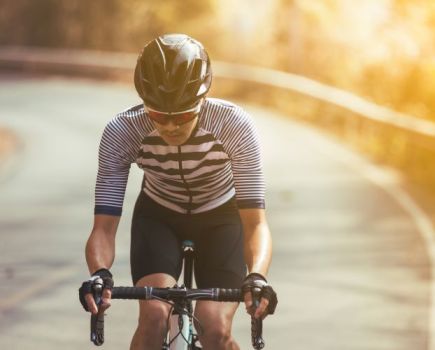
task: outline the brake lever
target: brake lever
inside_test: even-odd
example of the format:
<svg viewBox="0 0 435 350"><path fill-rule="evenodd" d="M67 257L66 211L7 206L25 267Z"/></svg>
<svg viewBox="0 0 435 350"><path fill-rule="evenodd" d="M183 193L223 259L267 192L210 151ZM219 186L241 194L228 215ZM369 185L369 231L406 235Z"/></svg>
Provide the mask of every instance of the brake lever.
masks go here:
<svg viewBox="0 0 435 350"><path fill-rule="evenodd" d="M90 340L97 346L101 346L104 342L104 313L99 310L96 315L92 314L90 321ZM94 299L99 309L102 302L103 282L102 278L97 278L94 282L93 287L92 285Z"/></svg>
<svg viewBox="0 0 435 350"><path fill-rule="evenodd" d="M257 350L263 349L265 345L265 343L262 337L262 333L263 327L262 320L261 318L257 319L252 316L251 317L251 338L252 346ZM256 310L260 303L261 292L261 288L257 287L252 289L251 294L252 292L253 304Z"/></svg>

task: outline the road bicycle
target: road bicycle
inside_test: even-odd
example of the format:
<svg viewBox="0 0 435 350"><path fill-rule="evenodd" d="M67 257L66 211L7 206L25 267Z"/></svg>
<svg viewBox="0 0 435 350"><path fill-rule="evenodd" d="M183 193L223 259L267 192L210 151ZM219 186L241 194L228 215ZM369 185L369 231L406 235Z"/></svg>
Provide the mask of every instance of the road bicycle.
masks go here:
<svg viewBox="0 0 435 350"><path fill-rule="evenodd" d="M171 288L137 287L114 287L112 291L112 299L157 300L169 303L172 307L168 317L168 332L162 344L162 350L191 350L202 349L199 343L198 335L195 330L194 324L193 307L193 301L198 300L207 300L223 302L239 302L243 301L243 295L241 289L225 289L221 288L193 289L192 287L194 256L194 244L190 241L183 241L182 245L183 255L183 284L180 286L176 285ZM91 340L95 345L99 346L104 343L104 313L91 316L91 329L90 336ZM262 335L262 320L251 317L251 340L253 348L257 350L263 349L265 345ZM95 281L93 294L98 305L101 301L103 283L101 279L101 283ZM258 305L258 296L260 291L254 291L254 299Z"/></svg>

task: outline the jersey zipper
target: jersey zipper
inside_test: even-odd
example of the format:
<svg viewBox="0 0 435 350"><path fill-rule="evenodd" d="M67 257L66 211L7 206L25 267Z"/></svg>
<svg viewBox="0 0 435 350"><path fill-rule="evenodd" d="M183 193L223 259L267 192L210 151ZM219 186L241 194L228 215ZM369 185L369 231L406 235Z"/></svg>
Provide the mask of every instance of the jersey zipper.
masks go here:
<svg viewBox="0 0 435 350"><path fill-rule="evenodd" d="M180 174L182 180L184 184L189 197L189 201L188 205L187 214L191 214L192 203L193 199L192 194L190 190L189 184L187 182L183 173L182 158L181 146L179 144L178 149L179 159L178 159Z"/></svg>

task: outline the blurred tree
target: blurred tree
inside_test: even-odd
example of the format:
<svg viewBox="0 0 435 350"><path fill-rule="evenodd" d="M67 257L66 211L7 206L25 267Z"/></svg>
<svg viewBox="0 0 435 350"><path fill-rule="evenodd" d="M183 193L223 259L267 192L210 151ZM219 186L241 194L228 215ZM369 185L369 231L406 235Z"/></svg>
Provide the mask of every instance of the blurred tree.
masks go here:
<svg viewBox="0 0 435 350"><path fill-rule="evenodd" d="M25 0L0 0L1 13L0 20L0 43L11 43L25 45L45 45L50 46L59 41L59 32L51 30L58 24L56 0L31 1Z"/></svg>
<svg viewBox="0 0 435 350"><path fill-rule="evenodd" d="M158 0L145 1L139 0L122 1L118 0L120 4L120 16L119 28L121 40L117 43L120 49L134 50L137 51L139 45L141 46L153 38L164 33L177 32L186 33L202 41L210 41L209 39L215 32L209 18L213 16L213 1L207 1L186 0L181 2L176 0L167 0L163 2Z"/></svg>
<svg viewBox="0 0 435 350"><path fill-rule="evenodd" d="M435 106L433 95L435 90L435 42L432 37L435 26L435 2L423 0L322 0L239 0L235 3L231 0L146 0L0 0L0 45L12 44L128 51L138 52L147 41L160 34L171 32L184 32L203 42L213 58L273 67L305 75L368 97L380 103L394 106L400 110L428 118L435 118L431 113Z"/></svg>
<svg viewBox="0 0 435 350"><path fill-rule="evenodd" d="M280 50L275 52L273 64L285 70L305 75L368 97L379 103L393 106L402 111L428 118L435 118L431 113L435 104L433 97L435 87L433 82L435 45L433 38L433 31L435 24L435 3L419 0L411 2L406 0L367 0L363 2L355 0L302 1L298 0L278 0L276 12L275 40Z"/></svg>
<svg viewBox="0 0 435 350"><path fill-rule="evenodd" d="M82 0L0 0L0 5L2 12L0 16L0 44L32 45L113 50L136 50L147 41L160 34L167 32L185 32L205 38L209 35L214 33L209 19L213 14L213 1L206 1L186 0L182 2L175 0L167 0L163 2L158 0L94 0L90 1Z"/></svg>

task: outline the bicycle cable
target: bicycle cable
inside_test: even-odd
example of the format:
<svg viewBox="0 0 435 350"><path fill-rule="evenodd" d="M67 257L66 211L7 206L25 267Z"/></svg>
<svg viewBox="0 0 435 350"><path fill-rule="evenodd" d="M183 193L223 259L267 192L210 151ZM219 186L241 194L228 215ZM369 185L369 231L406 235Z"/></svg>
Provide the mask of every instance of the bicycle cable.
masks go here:
<svg viewBox="0 0 435 350"><path fill-rule="evenodd" d="M174 303L164 300L171 305L171 308L167 318L167 327L169 330L170 324L170 318L172 315L173 311L176 311L179 315L183 315L183 314L191 318L196 322L195 327L196 330L198 335L202 335L204 331L204 329L201 324L201 323L197 317L191 312L186 308L184 307L179 307ZM177 337L181 335L185 342L188 343L189 341L181 331L183 327L184 323L182 323L178 325L179 327L179 331L167 344L169 346L174 342ZM181 317L181 322L185 322L184 321ZM161 298L157 298L155 299L159 299Z"/></svg>

